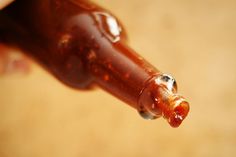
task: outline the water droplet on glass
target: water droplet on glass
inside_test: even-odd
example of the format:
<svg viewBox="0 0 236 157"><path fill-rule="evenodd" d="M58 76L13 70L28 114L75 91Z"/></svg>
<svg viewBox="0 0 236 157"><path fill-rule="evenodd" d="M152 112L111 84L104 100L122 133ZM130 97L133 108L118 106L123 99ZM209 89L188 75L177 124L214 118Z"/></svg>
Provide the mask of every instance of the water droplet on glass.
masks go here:
<svg viewBox="0 0 236 157"><path fill-rule="evenodd" d="M155 80L157 84L162 85L164 85L168 90L174 92L172 93L176 93L177 91L177 84L175 80L171 75L165 74L160 74L162 75L158 76L156 80Z"/></svg>
<svg viewBox="0 0 236 157"><path fill-rule="evenodd" d="M101 12L95 12L94 15L97 22L99 28L105 37L109 39L110 41L115 42L119 41L121 35L122 29L117 19L113 16L107 13Z"/></svg>
<svg viewBox="0 0 236 157"><path fill-rule="evenodd" d="M157 118L159 118L147 111L140 110L139 113L141 117L147 120L153 120Z"/></svg>

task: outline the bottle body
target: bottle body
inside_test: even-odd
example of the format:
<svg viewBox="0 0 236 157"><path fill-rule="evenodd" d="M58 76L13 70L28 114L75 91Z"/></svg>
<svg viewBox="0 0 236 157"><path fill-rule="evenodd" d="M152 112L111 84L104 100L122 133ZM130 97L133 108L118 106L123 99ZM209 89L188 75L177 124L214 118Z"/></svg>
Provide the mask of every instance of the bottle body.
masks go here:
<svg viewBox="0 0 236 157"><path fill-rule="evenodd" d="M154 67L149 64L126 45L126 36L123 28L117 19L108 12L93 4L88 4L83 1L45 0L37 0L33 1L27 0L23 0L28 3L19 3L7 10L7 14L11 16L13 20L18 22L22 28L26 28L25 35L19 35L17 40L23 40L20 38L29 38L24 44L27 51L32 57L37 59L47 69L53 72L53 74L63 82L72 87L81 89L86 88L94 82L107 90L130 104L137 104L137 99L146 81L158 72ZM33 47L29 50L27 50L29 46Z"/></svg>
<svg viewBox="0 0 236 157"><path fill-rule="evenodd" d="M34 0L35 1L27 0L16 1L16 2L8 7L7 9L3 10L8 17L10 17L10 24L5 26L7 27L12 26L10 28L6 28L6 34L3 35L6 43L21 48L26 53L36 60L59 79L64 83L74 88L86 88L91 82L91 78L86 70L85 64L82 63L82 58L85 54L87 50L84 47L86 41L75 39L78 36L83 39L79 32L75 32L71 33L72 30L67 29L66 26L71 17L74 15L82 14L83 8L76 6L76 9L73 9L75 5L67 6L69 1ZM17 26L18 30L15 30ZM81 50L77 50L78 47Z"/></svg>

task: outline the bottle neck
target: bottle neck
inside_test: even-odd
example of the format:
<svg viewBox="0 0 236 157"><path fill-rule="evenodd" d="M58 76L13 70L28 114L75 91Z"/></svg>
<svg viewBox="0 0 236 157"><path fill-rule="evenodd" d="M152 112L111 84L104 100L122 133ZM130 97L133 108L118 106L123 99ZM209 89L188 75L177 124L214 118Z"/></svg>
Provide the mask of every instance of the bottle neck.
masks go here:
<svg viewBox="0 0 236 157"><path fill-rule="evenodd" d="M98 51L92 51L88 54L91 58L89 62L89 69L93 76L96 83L101 87L132 106L137 109L138 100L139 96L147 81L159 72L153 67L149 64L141 57L131 49L123 42L117 42L119 43L108 45L110 46L105 46L101 47Z"/></svg>

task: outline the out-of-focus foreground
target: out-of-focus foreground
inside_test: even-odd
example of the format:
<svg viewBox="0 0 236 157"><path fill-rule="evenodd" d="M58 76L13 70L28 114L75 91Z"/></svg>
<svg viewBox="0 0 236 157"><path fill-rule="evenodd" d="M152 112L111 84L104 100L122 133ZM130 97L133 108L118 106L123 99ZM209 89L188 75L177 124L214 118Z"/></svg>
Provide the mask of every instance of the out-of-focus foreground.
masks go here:
<svg viewBox="0 0 236 157"><path fill-rule="evenodd" d="M176 129L171 128L163 119L148 121L142 119L135 110L100 89L86 92L73 90L63 85L37 65L32 65L32 72L26 76L18 76L14 75L0 76L0 157L118 157L122 156L126 157L157 157L190 157L228 157L236 155L236 98L236 6L236 1L230 0L183 0L179 1L173 0L132 0L126 1L112 0L94 0L118 16L124 24L129 35L130 45L159 69L164 72L171 72L177 80L180 92L189 100L191 107L189 115L180 128Z"/></svg>

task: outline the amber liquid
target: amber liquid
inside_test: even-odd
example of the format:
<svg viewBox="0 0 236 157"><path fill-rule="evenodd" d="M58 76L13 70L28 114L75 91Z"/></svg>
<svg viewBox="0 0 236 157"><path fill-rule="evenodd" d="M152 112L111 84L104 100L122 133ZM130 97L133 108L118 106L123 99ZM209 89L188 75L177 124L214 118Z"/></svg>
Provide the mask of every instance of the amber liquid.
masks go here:
<svg viewBox="0 0 236 157"><path fill-rule="evenodd" d="M18 0L0 13L0 42L6 44L20 48L28 55L37 61L61 81L71 87L81 89L87 89L92 85L96 84L115 96L137 109L144 117L148 117L152 119L163 116L167 119L172 126L178 126L186 116L189 110L187 102L185 100L177 106L182 106L181 113L174 111L176 107L171 107L171 101L176 101L178 100L163 101L155 102L156 98L164 99L160 93L160 89L165 88L165 91L170 91L167 95L168 98L176 93L176 88L175 81L170 82L172 87L168 89L163 82L158 84L155 80L164 77L160 72L127 46L126 41L126 35L122 26L118 20L111 13L96 5L86 0ZM174 113L182 118L170 120ZM167 83L172 79L169 77L166 81ZM182 96L177 99L182 101ZM156 104L155 108L150 107ZM150 84L154 86L151 89Z"/></svg>

